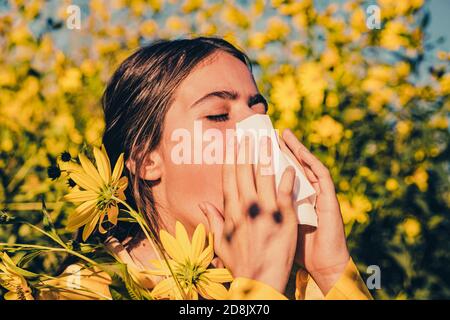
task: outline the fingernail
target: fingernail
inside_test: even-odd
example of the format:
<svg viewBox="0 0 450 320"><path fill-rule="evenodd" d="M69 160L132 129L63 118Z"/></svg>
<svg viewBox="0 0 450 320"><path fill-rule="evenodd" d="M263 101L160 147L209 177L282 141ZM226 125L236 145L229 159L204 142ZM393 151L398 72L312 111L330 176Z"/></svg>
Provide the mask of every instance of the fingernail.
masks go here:
<svg viewBox="0 0 450 320"><path fill-rule="evenodd" d="M292 166L288 166L286 169L287 172L288 170L293 173L295 173L295 168Z"/></svg>
<svg viewBox="0 0 450 320"><path fill-rule="evenodd" d="M287 128L284 130L290 133L293 133L291 129Z"/></svg>

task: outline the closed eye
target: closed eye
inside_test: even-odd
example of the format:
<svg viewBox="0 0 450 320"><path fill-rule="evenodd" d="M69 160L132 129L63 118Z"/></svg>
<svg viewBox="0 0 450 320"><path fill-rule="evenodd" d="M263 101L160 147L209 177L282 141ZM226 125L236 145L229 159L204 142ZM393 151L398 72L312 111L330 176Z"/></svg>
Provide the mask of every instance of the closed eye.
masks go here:
<svg viewBox="0 0 450 320"><path fill-rule="evenodd" d="M207 119L211 121L218 122L223 122L229 120L229 114L227 113L222 113L224 114L212 115L206 116Z"/></svg>

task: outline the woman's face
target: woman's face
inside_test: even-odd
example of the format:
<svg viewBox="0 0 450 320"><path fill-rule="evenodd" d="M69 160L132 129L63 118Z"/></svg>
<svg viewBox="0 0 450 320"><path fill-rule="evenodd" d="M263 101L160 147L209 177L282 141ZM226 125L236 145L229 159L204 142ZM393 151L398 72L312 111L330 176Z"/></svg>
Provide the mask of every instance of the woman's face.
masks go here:
<svg viewBox="0 0 450 320"><path fill-rule="evenodd" d="M153 187L153 192L158 211L163 221L164 227L172 231L176 220L181 221L191 234L199 223L203 223L208 228L208 221L198 206L200 202L207 201L213 204L223 212L222 174L221 176L226 129L234 129L237 122L257 113L262 114L266 113L267 105L264 99L259 93L252 75L245 64L231 55L222 51L218 52L200 63L180 85L175 94L174 102L166 114L163 135L160 145L156 151L159 159L160 183ZM201 155L206 146L213 144L204 135L208 129L216 129L216 134L220 133L223 139L221 144L216 138L214 146L220 146L221 153L209 152L205 154L219 155L221 161L217 161L218 157L208 160L204 157L200 157L200 163L195 163L194 154ZM191 158L184 148L185 153L180 152L182 147L190 146ZM180 163L180 155L184 156L184 163ZM181 135L190 139L180 138Z"/></svg>

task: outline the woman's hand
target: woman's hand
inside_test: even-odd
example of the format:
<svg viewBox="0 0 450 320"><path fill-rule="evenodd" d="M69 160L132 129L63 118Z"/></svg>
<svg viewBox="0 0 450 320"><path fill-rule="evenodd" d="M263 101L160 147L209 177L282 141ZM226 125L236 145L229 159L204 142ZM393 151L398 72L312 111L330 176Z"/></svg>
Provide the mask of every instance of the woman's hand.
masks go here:
<svg viewBox="0 0 450 320"><path fill-rule="evenodd" d="M205 202L199 205L206 216L214 236L214 245L215 251L219 258L230 271L234 277L246 277L266 283L279 291L284 292L294 260L297 240L297 219L293 205L292 192L294 184L295 172L294 167L288 167L283 174L277 193L273 172L267 172L267 166L261 164L261 156L255 172L248 156L245 161L241 161L241 157L246 150L250 150L250 139L245 139L240 145L238 154L239 160L236 165L236 156L232 164L227 163L223 164L222 180L223 180L224 210L223 214L211 203ZM261 150L270 150L269 155L271 160L271 144L269 139L262 139Z"/></svg>
<svg viewBox="0 0 450 320"><path fill-rule="evenodd" d="M317 194L316 207L319 222L317 228L312 227L305 225L299 225L298 236L298 241L296 253L296 262L305 267L308 272L313 278L323 293L326 294L334 285L344 270L348 262L350 257L347 246L342 218L332 179L328 170L295 136L289 129L283 132L282 138L286 144L280 143L282 149L286 147L292 152L299 164L308 179L315 189Z"/></svg>

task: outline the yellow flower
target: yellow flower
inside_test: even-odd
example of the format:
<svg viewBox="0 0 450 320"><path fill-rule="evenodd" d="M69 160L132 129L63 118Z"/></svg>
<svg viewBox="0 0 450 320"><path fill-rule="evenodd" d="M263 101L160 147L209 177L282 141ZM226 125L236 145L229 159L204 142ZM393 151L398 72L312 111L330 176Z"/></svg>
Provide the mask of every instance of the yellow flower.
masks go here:
<svg viewBox="0 0 450 320"><path fill-rule="evenodd" d="M203 0L185 0L182 6L182 9L183 13L187 14L200 9L204 4L203 5Z"/></svg>
<svg viewBox="0 0 450 320"><path fill-rule="evenodd" d="M388 178L385 184L387 190L390 191L394 191L398 189L399 185L396 179L392 178Z"/></svg>
<svg viewBox="0 0 450 320"><path fill-rule="evenodd" d="M339 104L339 98L336 92L329 92L327 95L326 102L326 106L330 108L334 108L338 106Z"/></svg>
<svg viewBox="0 0 450 320"><path fill-rule="evenodd" d="M355 9L350 19L350 24L353 30L359 33L367 31L365 11L361 9L363 8L358 8L356 9Z"/></svg>
<svg viewBox="0 0 450 320"><path fill-rule="evenodd" d="M311 126L312 128L312 132L309 137L310 141L314 143L321 143L326 146L331 146L337 144L342 139L344 132L344 128L342 124L336 121L328 115L326 115L321 118L312 122Z"/></svg>
<svg viewBox="0 0 450 320"><path fill-rule="evenodd" d="M412 176L409 176L405 178L405 182L408 184L415 183L421 192L425 192L427 190L428 186L428 174L426 170L422 167L418 167L415 171Z"/></svg>
<svg viewBox="0 0 450 320"><path fill-rule="evenodd" d="M450 60L450 52L446 52L441 50L439 50L436 55L437 55L438 59L443 60Z"/></svg>
<svg viewBox="0 0 450 320"><path fill-rule="evenodd" d="M249 19L244 12L237 7L232 5L228 5L222 10L221 19L224 21L234 26L234 25L244 29L246 29L249 25L250 24Z"/></svg>
<svg viewBox="0 0 450 320"><path fill-rule="evenodd" d="M286 111L281 113L280 118L277 120L276 125L278 129L293 128L295 128L298 123L298 118L294 110L288 110Z"/></svg>
<svg viewBox="0 0 450 320"><path fill-rule="evenodd" d="M369 218L367 213L372 210L372 206L369 200L363 195L356 195L349 199L342 194L337 194L343 218L344 224L347 224L356 221L362 224L367 222Z"/></svg>
<svg viewBox="0 0 450 320"><path fill-rule="evenodd" d="M151 263L155 266L156 270L148 271L148 273L167 277L156 285L151 293L154 298L187 299L198 300L198 294L207 299L225 299L227 295L227 289L221 284L225 282L231 282L233 278L228 270L224 268L219 268L207 269L214 257L213 236L209 232L208 243L205 249L205 229L202 224L198 225L193 235L191 243L185 228L178 220L176 223L176 237L174 237L164 230L161 230L160 237L163 247L170 257L167 262L160 260L152 260ZM173 278L172 271L176 278Z"/></svg>
<svg viewBox="0 0 450 320"><path fill-rule="evenodd" d="M411 242L420 234L421 230L421 226L419 222L414 218L406 218L402 224L402 228L408 239Z"/></svg>
<svg viewBox="0 0 450 320"><path fill-rule="evenodd" d="M0 285L7 289L8 291L4 296L4 300L34 300L29 287L26 280L22 274L20 274L21 269L15 266L15 264L6 253L0 253Z"/></svg>
<svg viewBox="0 0 450 320"><path fill-rule="evenodd" d="M156 279L157 277L147 274L145 269L139 267L131 258L124 246L117 239L113 237L109 237L105 242L107 248L110 254L119 262L126 265L127 271L133 281L142 289L147 293L147 289L152 289L155 285Z"/></svg>
<svg viewBox="0 0 450 320"><path fill-rule="evenodd" d="M166 21L165 26L168 29L172 31L179 32L183 32L189 29L189 26L187 22L182 18L178 16L169 16Z"/></svg>
<svg viewBox="0 0 450 320"><path fill-rule="evenodd" d="M343 116L346 123L351 123L357 121L358 121L364 118L365 114L364 110L363 110L360 108L354 107L350 107L345 110Z"/></svg>
<svg viewBox="0 0 450 320"><path fill-rule="evenodd" d="M54 279L41 281L45 287L39 290L38 300L101 300L99 299L113 300L109 290L109 286L112 282L111 277L105 272L96 266L89 268L80 264L73 264L68 266L60 276Z"/></svg>
<svg viewBox="0 0 450 320"><path fill-rule="evenodd" d="M412 130L413 126L412 122L407 120L402 120L398 122L396 126L396 130L400 136L401 138L408 136Z"/></svg>
<svg viewBox="0 0 450 320"><path fill-rule="evenodd" d="M272 41L285 39L284 38L289 34L290 30L289 25L282 19L278 17L272 17L268 19L267 24L267 28L265 32L267 39L271 40Z"/></svg>
<svg viewBox="0 0 450 320"><path fill-rule="evenodd" d="M323 101L324 95L324 91L327 86L327 82L325 79L325 74L323 68L319 63L313 62L307 62L300 65L297 70L297 74L300 91L303 96L305 96L307 104L313 109L319 108Z"/></svg>
<svg viewBox="0 0 450 320"><path fill-rule="evenodd" d="M139 28L140 32L143 36L149 37L154 36L158 29L158 24L153 20L147 20L141 24Z"/></svg>
<svg viewBox="0 0 450 320"><path fill-rule="evenodd" d="M424 5L424 0L411 0L407 1L385 0L379 0L378 2L381 8L381 11L386 18L390 18L394 16L402 16L406 15L409 11L417 9Z"/></svg>
<svg viewBox="0 0 450 320"><path fill-rule="evenodd" d="M397 50L401 47L407 47L409 43L408 39L405 35L408 31L405 25L400 22L396 21L389 21L386 25L381 34L380 45L385 48L389 50Z"/></svg>
<svg viewBox="0 0 450 320"><path fill-rule="evenodd" d="M124 165L123 154L120 155L116 163L112 175L109 158L103 145L100 149L94 147L94 153L97 169L92 163L83 153L79 155L81 166L70 161L66 162L60 161L60 170L68 172L69 176L82 190L77 189L64 196L64 199L76 203L81 203L68 217L67 229L73 231L85 225L82 236L84 241L88 238L98 224L100 233L106 232L102 225L106 214L110 223L116 225L119 211L116 198L123 200L125 199L124 191L128 184L127 176L121 177Z"/></svg>
<svg viewBox="0 0 450 320"><path fill-rule="evenodd" d="M78 69L74 68L68 68L70 69L66 70L62 77L61 77L59 81L61 89L65 92L74 92L82 86L82 81L81 79L82 75L80 71Z"/></svg>
<svg viewBox="0 0 450 320"><path fill-rule="evenodd" d="M450 73L448 73L441 77L440 82L440 90L443 95L446 95L450 93Z"/></svg>
<svg viewBox="0 0 450 320"><path fill-rule="evenodd" d="M286 75L288 76L278 78L274 80L272 89L270 93L271 99L276 106L282 111L293 110L300 110L300 98L301 98L295 79L292 75Z"/></svg>
<svg viewBox="0 0 450 320"><path fill-rule="evenodd" d="M403 78L407 77L410 73L411 69L410 68L410 64L403 61L399 61L395 66L395 71L396 71L398 76L402 78Z"/></svg>
<svg viewBox="0 0 450 320"><path fill-rule="evenodd" d="M322 53L321 58L320 60L322 65L326 68L328 68L332 66L336 66L339 62L339 54L336 48L332 47L334 48L328 48Z"/></svg>
<svg viewBox="0 0 450 320"><path fill-rule="evenodd" d="M24 44L31 36L30 30L26 24L23 23L18 26L12 29L10 33L10 38L11 42L16 43L14 44L20 45Z"/></svg>
<svg viewBox="0 0 450 320"><path fill-rule="evenodd" d="M148 0L147 2L154 12L159 12L163 9L164 5L164 1L160 0Z"/></svg>
<svg viewBox="0 0 450 320"><path fill-rule="evenodd" d="M249 35L249 43L250 47L258 49L262 49L266 45L267 39L268 41L266 34L262 32L254 32Z"/></svg>

